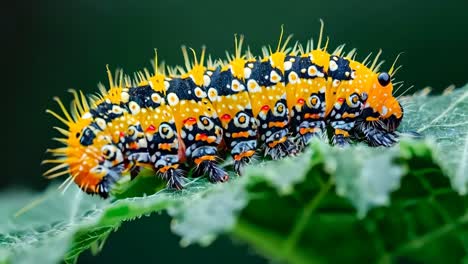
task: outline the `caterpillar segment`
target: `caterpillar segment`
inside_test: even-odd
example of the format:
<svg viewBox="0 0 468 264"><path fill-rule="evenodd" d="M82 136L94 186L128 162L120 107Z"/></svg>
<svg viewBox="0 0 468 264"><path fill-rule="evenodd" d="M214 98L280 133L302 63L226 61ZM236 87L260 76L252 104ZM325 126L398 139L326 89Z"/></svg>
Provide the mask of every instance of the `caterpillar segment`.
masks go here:
<svg viewBox="0 0 468 264"><path fill-rule="evenodd" d="M235 52L232 56L228 54L229 61L214 70L208 70L205 77L210 81L206 83L207 94L216 111L224 131L224 138L227 148L230 149L230 153L234 160L234 170L241 175L242 168L250 162L257 149L257 138L258 132L257 121L253 113L252 107L246 85L245 80L245 66L246 62L245 55L242 55L243 36L239 37L235 36Z"/></svg>
<svg viewBox="0 0 468 264"><path fill-rule="evenodd" d="M286 89L284 81L284 63L286 56L287 44L290 38L289 36L281 47L281 41L283 33L281 33L280 40L276 51L264 52L264 58L260 60L248 60L245 65L244 74L246 84L252 106L253 113L258 122L258 132L261 144L265 146L265 156L269 156L273 159L279 159L289 155L296 154L298 150L290 136L289 127L289 113Z"/></svg>
<svg viewBox="0 0 468 264"><path fill-rule="evenodd" d="M184 47L183 52L187 67L187 71L182 71L182 76L179 78L174 78L168 82L167 95L168 104L172 107L178 131L185 147L185 156L196 165L198 174L207 174L211 182L223 182L229 179L228 174L217 164L217 160L220 156L218 150L221 144L223 137L223 130L214 107L209 99L205 88L210 82L208 75L205 75L206 69L203 65L205 53L204 48L199 62L194 51L194 62L192 66L186 50Z"/></svg>
<svg viewBox="0 0 468 264"><path fill-rule="evenodd" d="M326 83L324 67L317 64L314 59L316 57L311 52L300 56L287 56L284 63L285 71L285 80L288 102L288 107L290 111L291 118L291 122L290 126L294 129L295 137L300 148L304 148L310 141L313 137L326 138L325 108L326 104L325 97L327 88Z"/></svg>
<svg viewBox="0 0 468 264"><path fill-rule="evenodd" d="M393 95L392 78L399 67L395 67L396 60L388 72L380 71L379 52L373 60L356 61L355 49L344 55L344 44L328 54L328 39L322 47L323 21L316 48L310 40L305 48L296 43L292 48L288 48L289 37L282 43L282 32L276 50L264 48L262 58L255 58L250 51L242 52L243 36L235 37L235 51L225 62L208 60L205 67L205 48L199 58L192 49L194 59L190 59L186 48L182 49L185 60L185 68L179 67L167 68L168 75L158 62L157 53L154 62L154 73L145 70L136 73L133 80L119 71L114 77L107 68L110 89L100 87L101 95L86 97L83 93L72 90L73 100L69 111L57 97L56 99L62 114L46 110L64 124L65 128L55 128L63 137L54 139L66 146L47 150L54 157L43 162L55 165L44 173L45 177L52 178L69 175L63 185L65 190L73 181L85 192L107 197L113 186L124 175L129 174L133 180L143 167L149 168L166 181L169 188L182 189L185 183L183 164L192 164L196 169L194 174L206 174L212 183L228 181L228 174L219 165L222 149L227 149L233 157L235 171L240 174L260 148L266 156L276 159L295 154L302 149L316 136L327 141L326 128L332 128L332 145L345 146L354 141L363 141L372 146L390 146L399 140L395 132L404 115L401 105Z"/></svg>

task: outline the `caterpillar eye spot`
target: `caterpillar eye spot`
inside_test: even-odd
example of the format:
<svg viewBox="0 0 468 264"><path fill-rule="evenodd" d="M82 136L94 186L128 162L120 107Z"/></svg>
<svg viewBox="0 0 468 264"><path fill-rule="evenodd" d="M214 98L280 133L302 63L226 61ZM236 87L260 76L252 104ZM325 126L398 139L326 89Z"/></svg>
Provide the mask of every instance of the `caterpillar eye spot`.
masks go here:
<svg viewBox="0 0 468 264"><path fill-rule="evenodd" d="M386 72L381 72L378 76L378 81L380 85L384 87L388 85L390 83L391 79L390 75Z"/></svg>

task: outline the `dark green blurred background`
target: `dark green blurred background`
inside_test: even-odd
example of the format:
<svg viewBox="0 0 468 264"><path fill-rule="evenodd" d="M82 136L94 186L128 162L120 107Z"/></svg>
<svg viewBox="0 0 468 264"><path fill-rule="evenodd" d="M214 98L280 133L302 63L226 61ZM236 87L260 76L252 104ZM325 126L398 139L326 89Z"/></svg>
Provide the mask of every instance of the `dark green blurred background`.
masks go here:
<svg viewBox="0 0 468 264"><path fill-rule="evenodd" d="M7 65L3 78L2 98L5 122L2 131L7 132L3 137L7 155L6 170L0 177L0 188L7 188L13 185L23 185L40 189L49 183L40 176L43 170L40 166L46 148L55 145L49 138L57 135L51 127L60 123L44 113L46 108L58 109L51 97L59 96L68 103L70 99L67 88L76 88L88 93L96 92L96 83L106 82L105 65L109 64L112 69L120 67L129 72L150 66L149 59L153 57L153 48L158 47L161 59L172 65L179 64L183 61L179 48L183 43L199 49L205 43L213 57L223 57L226 49L233 50L233 33L245 34L247 43L257 55L261 45L276 45L281 24L285 25L286 33L293 33L296 40L303 41L318 34L320 17L325 20L325 32L330 38L330 47L333 48L342 43L358 48L358 59L362 59L371 51L384 50L383 56L387 61L383 69L388 69L398 53L405 52L399 62L405 66L397 75L397 79L415 86L414 90L429 86L438 92L452 84L461 86L468 82L468 0L424 1L380 1L360 0L338 1L232 1L142 1L79 0L75 1L37 1L33 3L15 2L9 7L2 8L0 19L4 32L2 42L4 48L3 65ZM112 261L117 262L131 261L174 262L193 261L237 263L241 261L264 263L263 259L253 256L246 247L232 245L229 239L222 239L209 248L190 247L186 250L178 247L178 237L170 233L168 217L153 216L123 226L122 230L112 235L101 256L94 258L88 255L81 257L82 262Z"/></svg>

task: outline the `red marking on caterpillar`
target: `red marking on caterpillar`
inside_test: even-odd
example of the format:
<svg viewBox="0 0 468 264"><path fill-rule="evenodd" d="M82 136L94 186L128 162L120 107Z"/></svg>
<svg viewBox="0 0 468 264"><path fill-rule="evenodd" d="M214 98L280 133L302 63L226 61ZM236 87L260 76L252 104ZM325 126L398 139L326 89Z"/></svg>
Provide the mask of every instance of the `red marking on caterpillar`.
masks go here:
<svg viewBox="0 0 468 264"><path fill-rule="evenodd" d="M261 110L266 112L267 111L271 108L267 105L263 105L265 106L262 106Z"/></svg>
<svg viewBox="0 0 468 264"><path fill-rule="evenodd" d="M151 124L146 130L148 132L152 132L156 131L156 127L155 129L154 125Z"/></svg>
<svg viewBox="0 0 468 264"><path fill-rule="evenodd" d="M222 120L229 121L231 118L232 117L228 114L224 114L221 118Z"/></svg>
<svg viewBox="0 0 468 264"><path fill-rule="evenodd" d="M325 141L327 126L333 130L332 144L344 147L352 140L362 140L373 146L390 146L398 140L395 131L403 117L403 110L393 94L392 78L397 69L394 63L388 71L380 71L379 53L372 61L357 61L355 49L345 53L343 44L330 53L327 42L322 46L323 22L316 48L311 43L288 45L291 36L284 40L282 31L276 50L265 48L261 57L242 50L243 37L235 38L235 50L226 63L219 60L205 62L205 48L198 57L194 49L192 60L186 48L182 49L186 68L179 67L169 68L168 72L159 64L157 54L155 58L154 73L146 70L137 73L133 79L119 71L114 77L108 68L109 89L101 88L101 96L88 98L81 92L72 91L74 99L71 111L67 110L59 99L55 99L62 111L62 115L46 110L66 125L66 129L57 129L65 136L60 140L66 147L48 150L55 158L43 162L59 164L43 173L50 178L67 175L86 192L107 197L114 184L126 173L135 171L135 167L148 167L168 182L168 188L183 189L183 163L197 167L196 174L206 174L211 182L222 182L228 180L228 174L217 162L222 158L219 149L227 149L234 160L233 168L239 175L255 153L260 151L274 159L295 155L315 137ZM361 135L358 139L352 135Z"/></svg>

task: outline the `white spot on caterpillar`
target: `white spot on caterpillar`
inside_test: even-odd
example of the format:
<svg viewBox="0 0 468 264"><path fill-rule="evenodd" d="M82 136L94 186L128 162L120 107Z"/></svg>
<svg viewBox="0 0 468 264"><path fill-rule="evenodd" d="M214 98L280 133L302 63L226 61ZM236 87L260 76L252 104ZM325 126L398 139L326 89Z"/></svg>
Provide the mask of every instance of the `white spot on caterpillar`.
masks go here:
<svg viewBox="0 0 468 264"><path fill-rule="evenodd" d="M126 92L122 92L121 95L121 100L123 103L127 103L129 100L129 94Z"/></svg>
<svg viewBox="0 0 468 264"><path fill-rule="evenodd" d="M96 120L95 120L97 125L98 125L101 130L104 130L107 126L107 125L104 119L100 118L96 118Z"/></svg>
<svg viewBox="0 0 468 264"><path fill-rule="evenodd" d="M384 116L388 113L388 110L386 106L382 106L381 115L385 115Z"/></svg>
<svg viewBox="0 0 468 264"><path fill-rule="evenodd" d="M132 101L129 103L129 107L132 114L136 114L140 112L140 107L136 102Z"/></svg>
<svg viewBox="0 0 468 264"><path fill-rule="evenodd" d="M153 93L151 96L152 101L159 104L161 103L161 99L162 99L160 95L156 93Z"/></svg>
<svg viewBox="0 0 468 264"><path fill-rule="evenodd" d="M211 80L209 76L208 75L204 75L203 79L204 81L204 86L206 87L210 85Z"/></svg>
<svg viewBox="0 0 468 264"><path fill-rule="evenodd" d="M247 82L248 90L250 92L259 92L261 91L260 87L256 81L252 79Z"/></svg>
<svg viewBox="0 0 468 264"><path fill-rule="evenodd" d="M232 82L231 86L233 91L238 92L243 91L245 88L246 87L242 84L236 79L235 78Z"/></svg>
<svg viewBox="0 0 468 264"><path fill-rule="evenodd" d="M336 71L338 68L338 66L336 62L334 61L336 60L330 60L329 65L330 72L331 71Z"/></svg>
<svg viewBox="0 0 468 264"><path fill-rule="evenodd" d="M88 119L92 118L92 117L91 113L87 112L83 114L82 119Z"/></svg>
<svg viewBox="0 0 468 264"><path fill-rule="evenodd" d="M309 67L308 70L308 75L312 77L317 75L318 71L315 65L313 65Z"/></svg>
<svg viewBox="0 0 468 264"><path fill-rule="evenodd" d="M112 110L113 113L116 114L121 114L123 112L122 108L116 105L113 105Z"/></svg>
<svg viewBox="0 0 468 264"><path fill-rule="evenodd" d="M332 82L334 88L335 87L336 87L340 85L340 80L337 79L333 80L333 84Z"/></svg>
<svg viewBox="0 0 468 264"><path fill-rule="evenodd" d="M205 98L207 96L206 92L203 91L200 87L196 87L194 90L195 94L198 98Z"/></svg>
<svg viewBox="0 0 468 264"><path fill-rule="evenodd" d="M252 72L250 68L246 67L245 69L244 67L244 78L249 78Z"/></svg>
<svg viewBox="0 0 468 264"><path fill-rule="evenodd" d="M290 61L286 61L284 64L284 69L287 71L291 69L292 67L292 62Z"/></svg>
<svg viewBox="0 0 468 264"><path fill-rule="evenodd" d="M170 106L174 106L178 104L179 103L179 99L177 95L174 93L169 93L167 96L168 102Z"/></svg>
<svg viewBox="0 0 468 264"><path fill-rule="evenodd" d="M212 87L210 88L209 88L208 92L208 96L211 101L214 102L218 99L218 94L216 89Z"/></svg>

